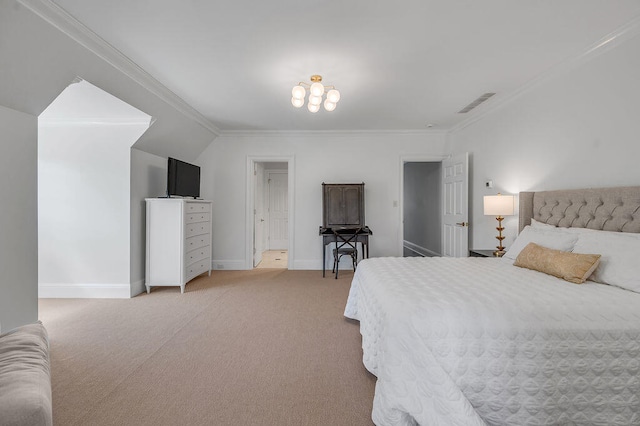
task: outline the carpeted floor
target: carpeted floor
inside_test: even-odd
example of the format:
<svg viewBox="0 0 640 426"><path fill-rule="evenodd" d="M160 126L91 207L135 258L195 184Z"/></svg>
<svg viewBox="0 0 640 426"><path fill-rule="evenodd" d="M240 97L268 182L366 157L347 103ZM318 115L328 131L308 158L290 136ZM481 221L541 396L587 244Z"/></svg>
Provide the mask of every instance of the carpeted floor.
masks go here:
<svg viewBox="0 0 640 426"><path fill-rule="evenodd" d="M180 294L179 287L160 287L132 299L40 299L40 318L50 334L54 425L369 425L376 378L363 368L359 325L342 316L352 275L346 272L336 281L330 274L323 280L319 271L296 271L257 269L252 271L213 271L211 277L202 276L187 284L185 294Z"/></svg>

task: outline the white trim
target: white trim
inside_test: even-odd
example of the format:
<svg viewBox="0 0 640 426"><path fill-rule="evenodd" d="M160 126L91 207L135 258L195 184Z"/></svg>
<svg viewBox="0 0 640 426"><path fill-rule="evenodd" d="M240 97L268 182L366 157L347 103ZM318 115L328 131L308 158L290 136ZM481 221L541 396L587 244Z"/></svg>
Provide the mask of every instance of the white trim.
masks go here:
<svg viewBox="0 0 640 426"><path fill-rule="evenodd" d="M412 155L401 155L399 159L399 181L400 185L399 192L399 203L398 232L399 252L398 256L402 257L404 249L404 164L410 162L430 162L441 163L446 159L450 157L450 155L436 156L429 156L418 154Z"/></svg>
<svg viewBox="0 0 640 426"><path fill-rule="evenodd" d="M38 298L107 298L126 299L131 298L131 285L127 284L52 284L40 283L38 286Z"/></svg>
<svg viewBox="0 0 640 426"><path fill-rule="evenodd" d="M403 248L405 248L414 252L424 257L440 257L442 253L438 253L418 245L405 240L403 243Z"/></svg>
<svg viewBox="0 0 640 426"><path fill-rule="evenodd" d="M92 126L96 125L103 126L111 125L120 126L137 126L142 125L151 126L151 116L145 119L135 118L121 118L88 117L84 118L52 118L38 119L38 127L58 127L81 126Z"/></svg>
<svg viewBox="0 0 640 426"><path fill-rule="evenodd" d="M245 260L231 260L217 259L213 259L211 269L214 270L245 270L246 268Z"/></svg>
<svg viewBox="0 0 640 426"><path fill-rule="evenodd" d="M603 37L580 53L564 60L538 75L518 88L509 92L503 96L499 94L490 102L488 102L486 107L477 113L453 126L449 129L449 133L455 133L476 122L491 113L530 91L541 84L559 76L585 63L610 50L615 48L640 34L640 16L637 16L629 22Z"/></svg>
<svg viewBox="0 0 640 426"><path fill-rule="evenodd" d="M382 135L421 135L446 134L450 133L447 129L429 130L413 130L409 129L403 130L376 130L366 129L364 130L222 130L219 136L250 137L286 137L317 136L321 137L332 136L359 136Z"/></svg>
<svg viewBox="0 0 640 426"><path fill-rule="evenodd" d="M289 156L258 156L248 155L246 169L246 200L245 204L246 208L245 215L245 264L243 269L253 270L253 236L254 228L253 211L255 207L255 203L253 179L254 165L259 162L284 162L288 163L287 171L288 175L288 207L289 211L288 226L288 261L287 268L292 269L295 262L295 255L294 244L295 236L294 232L295 218L295 158L293 155Z"/></svg>
<svg viewBox="0 0 640 426"><path fill-rule="evenodd" d="M81 45L127 76L186 116L190 118L218 137L222 133L216 125L130 59L100 37L94 32L76 19L66 11L51 0L17 0L24 6Z"/></svg>

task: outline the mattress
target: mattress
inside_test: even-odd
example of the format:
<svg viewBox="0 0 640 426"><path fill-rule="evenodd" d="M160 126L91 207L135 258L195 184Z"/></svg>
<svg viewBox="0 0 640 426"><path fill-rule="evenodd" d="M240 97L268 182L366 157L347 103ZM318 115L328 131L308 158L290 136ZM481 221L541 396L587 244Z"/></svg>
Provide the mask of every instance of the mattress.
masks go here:
<svg viewBox="0 0 640 426"><path fill-rule="evenodd" d="M377 425L628 425L640 423L640 295L620 288L589 282L577 285L534 271L515 267L503 259L434 257L430 258L376 258L361 261L354 275L344 316L360 321L364 366L378 378L371 417Z"/></svg>

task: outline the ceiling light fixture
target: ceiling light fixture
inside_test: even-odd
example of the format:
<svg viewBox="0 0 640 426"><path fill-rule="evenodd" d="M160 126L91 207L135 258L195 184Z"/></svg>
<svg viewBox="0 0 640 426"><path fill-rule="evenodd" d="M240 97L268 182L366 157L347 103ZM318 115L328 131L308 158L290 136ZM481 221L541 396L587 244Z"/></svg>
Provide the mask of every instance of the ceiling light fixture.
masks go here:
<svg viewBox="0 0 640 426"><path fill-rule="evenodd" d="M312 75L310 79L312 83L300 82L292 89L292 95L291 102L294 107L299 108L303 106L305 102L305 96L309 90L309 99L307 107L310 112L314 113L319 111L323 96L326 94L326 98L323 105L326 111L334 111L340 98L340 92L333 86L323 86L321 82L323 78L319 75Z"/></svg>

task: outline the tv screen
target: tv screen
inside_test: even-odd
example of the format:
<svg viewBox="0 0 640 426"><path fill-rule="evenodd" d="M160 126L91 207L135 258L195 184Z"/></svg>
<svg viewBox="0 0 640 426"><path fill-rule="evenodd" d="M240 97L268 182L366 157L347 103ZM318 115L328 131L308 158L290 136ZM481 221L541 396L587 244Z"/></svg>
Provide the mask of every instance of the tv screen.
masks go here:
<svg viewBox="0 0 640 426"><path fill-rule="evenodd" d="M174 195L178 196L198 198L200 195L200 167L195 165L172 158L168 158L167 191L167 196L170 197Z"/></svg>

